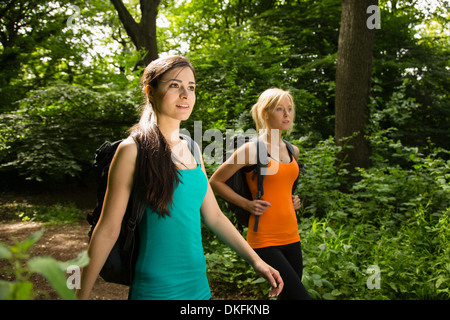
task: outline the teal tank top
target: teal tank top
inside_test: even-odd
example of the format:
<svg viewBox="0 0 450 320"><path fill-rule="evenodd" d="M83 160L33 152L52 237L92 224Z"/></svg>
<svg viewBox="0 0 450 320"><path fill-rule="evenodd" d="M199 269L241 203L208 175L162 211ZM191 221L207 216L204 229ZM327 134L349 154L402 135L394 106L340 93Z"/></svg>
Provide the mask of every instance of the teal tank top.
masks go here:
<svg viewBox="0 0 450 320"><path fill-rule="evenodd" d="M170 208L170 216L161 217L148 206L139 226L140 245L138 258L136 263L134 279L130 289L130 299L137 300L207 300L211 298L211 293L206 274L207 266L202 243L201 230L201 218L200 209L207 190L207 179L199 164L196 169L188 170L179 170L181 180L174 192L173 199L173 204Z"/></svg>

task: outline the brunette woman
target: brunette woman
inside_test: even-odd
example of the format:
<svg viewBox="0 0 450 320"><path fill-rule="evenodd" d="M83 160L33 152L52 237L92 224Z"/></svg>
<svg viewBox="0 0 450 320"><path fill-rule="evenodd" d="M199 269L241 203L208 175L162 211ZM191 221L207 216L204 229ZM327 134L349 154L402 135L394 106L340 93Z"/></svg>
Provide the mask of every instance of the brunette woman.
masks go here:
<svg viewBox="0 0 450 320"><path fill-rule="evenodd" d="M137 147L134 138L140 143L143 155L139 164L147 193L148 205L139 227L140 248L133 282L130 288L130 299L174 299L178 300L191 299L210 299L211 295L206 273L206 263L203 250L201 234L201 218L208 227L228 245L250 263L257 273L266 278L273 287L270 294L278 295L284 285L279 273L262 260L251 248L221 211L209 185L202 158L196 158L179 135L180 122L189 118L195 103L196 78L194 68L186 58L179 56L172 56L152 61L145 70L142 79L142 87L146 102L139 122L131 130L130 136L119 146L111 165L108 184L102 214L92 236L88 251L91 261L82 271L81 288L76 294L82 299L88 298L98 274L118 236L133 183L133 175L136 167Z"/></svg>

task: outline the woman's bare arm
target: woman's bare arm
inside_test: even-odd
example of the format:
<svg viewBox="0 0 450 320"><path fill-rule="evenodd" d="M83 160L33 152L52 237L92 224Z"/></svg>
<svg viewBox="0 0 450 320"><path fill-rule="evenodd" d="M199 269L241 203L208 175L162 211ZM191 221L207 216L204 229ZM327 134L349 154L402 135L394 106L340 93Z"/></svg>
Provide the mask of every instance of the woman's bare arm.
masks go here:
<svg viewBox="0 0 450 320"><path fill-rule="evenodd" d="M135 143L132 138L128 138L120 144L112 161L109 173L108 183L101 215L99 220L93 232L88 249L88 254L90 258L90 262L83 270L81 276L81 288L77 292L78 299L88 299L97 277L107 258L119 235L122 221L127 206L133 183L133 179L137 154L137 148Z"/></svg>
<svg viewBox="0 0 450 320"><path fill-rule="evenodd" d="M252 163L251 159L256 159L256 150L254 143L246 143L233 153L233 155L216 170L210 179L211 186L216 193L228 202L232 203L255 215L259 215L263 214L267 207L272 205L268 202L263 200L250 200L242 196L237 193L225 183L232 175L245 166L251 165Z"/></svg>

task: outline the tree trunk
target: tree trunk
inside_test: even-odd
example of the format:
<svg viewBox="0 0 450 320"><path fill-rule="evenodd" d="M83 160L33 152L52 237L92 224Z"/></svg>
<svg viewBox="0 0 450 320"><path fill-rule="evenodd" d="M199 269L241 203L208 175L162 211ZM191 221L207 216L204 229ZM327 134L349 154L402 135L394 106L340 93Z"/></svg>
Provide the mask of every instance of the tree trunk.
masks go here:
<svg viewBox="0 0 450 320"><path fill-rule="evenodd" d="M369 29L367 22L370 16L367 12L369 5L378 5L378 0L342 0L342 12L338 48L336 78L335 111L335 138L337 144L342 146L346 143L341 139L356 135L347 142L352 148L344 148L341 155L343 161L349 164L348 170L353 173L356 166L366 168L370 166L370 146L364 136L369 114L368 106L371 83L372 61L374 38L375 32L374 28Z"/></svg>
<svg viewBox="0 0 450 320"><path fill-rule="evenodd" d="M158 53L156 31L156 20L158 11L158 7L161 1L162 0L140 0L141 19L139 23L136 22L127 9L121 0L111 0L127 33L133 43L138 50L144 49L146 53L142 60L137 64L140 65L145 66L152 61L158 58Z"/></svg>

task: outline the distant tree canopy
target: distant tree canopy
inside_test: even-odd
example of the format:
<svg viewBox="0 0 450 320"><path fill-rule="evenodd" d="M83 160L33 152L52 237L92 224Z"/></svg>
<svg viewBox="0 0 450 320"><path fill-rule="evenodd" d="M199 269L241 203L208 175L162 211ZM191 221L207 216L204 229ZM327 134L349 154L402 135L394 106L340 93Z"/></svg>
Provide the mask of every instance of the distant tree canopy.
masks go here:
<svg viewBox="0 0 450 320"><path fill-rule="evenodd" d="M290 90L294 96L297 112L293 138L303 137L311 146L335 134L336 71L342 8L340 0L282 0L178 1L113 1L101 0L79 1L40 1L8 0L0 3L0 118L0 172L32 179L46 179L53 175L82 177L89 167L93 151L103 139L112 140L126 135L126 127L136 121L142 99L139 87L139 80L142 70L138 63L154 58L155 54L184 54L191 59L197 70L197 101L193 116L182 125L192 131L194 121L205 119L203 129L254 128L249 111L260 93L271 86ZM407 145L425 148L432 146L450 149L449 62L449 20L448 1L439 0L437 7L417 7L421 1L406 0L393 1L379 0L381 28L376 31L373 50L366 135L385 130L386 135ZM150 30L154 23L158 28L151 34L152 46L134 38L131 29ZM33 156L45 150L45 158Z"/></svg>

